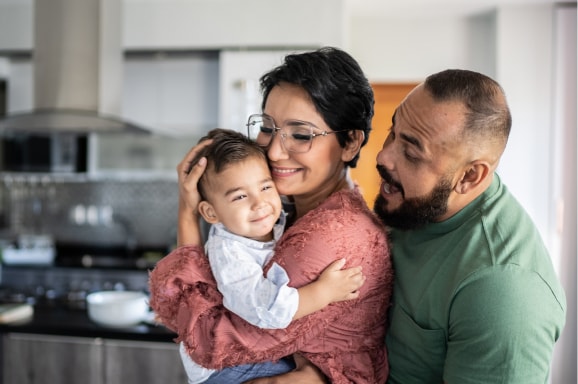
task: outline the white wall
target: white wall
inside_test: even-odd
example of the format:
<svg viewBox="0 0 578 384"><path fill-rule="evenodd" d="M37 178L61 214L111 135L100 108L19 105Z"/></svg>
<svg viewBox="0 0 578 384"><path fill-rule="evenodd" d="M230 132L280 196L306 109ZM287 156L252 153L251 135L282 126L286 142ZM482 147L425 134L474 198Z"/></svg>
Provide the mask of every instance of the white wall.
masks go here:
<svg viewBox="0 0 578 384"><path fill-rule="evenodd" d="M373 17L351 19L350 27L351 33L347 49L359 62L371 82L397 82L401 81L414 82L422 81L426 75L450 67L464 67L468 61L464 49L467 43L465 38L467 27L465 20L456 18L434 19L419 18L415 20L399 19L393 15L386 17L377 15Z"/></svg>
<svg viewBox="0 0 578 384"><path fill-rule="evenodd" d="M554 4L521 3L500 7L477 15L437 14L429 17L423 12L413 18L390 15L375 15L367 17L356 17L350 20L347 48L360 62L370 80L374 82L420 81L431 73L448 68L464 68L479 71L496 79L504 88L512 111L513 125L509 142L498 171L507 185L532 217L549 249L555 266L565 287L569 304L566 329L557 345L553 363L552 384L576 383L576 377L576 154L577 150L576 135L576 5L566 11L563 17L567 25L560 27L561 18L553 17L559 12Z"/></svg>
<svg viewBox="0 0 578 384"><path fill-rule="evenodd" d="M464 68L479 71L496 79L504 87L513 115L513 127L507 149L500 166L499 172L514 194L526 208L535 221L546 242L551 245L549 229L552 225L550 195L551 143L552 105L552 47L553 41L552 4L529 4L504 6L477 14L464 15L457 13L436 14L430 17L422 13L413 18L394 15L378 15L351 18L347 49L358 59L371 82L408 82L421 81L429 74L449 68Z"/></svg>
<svg viewBox="0 0 578 384"><path fill-rule="evenodd" d="M554 225L551 221L552 197L552 151L553 123L552 112L553 70L553 48L552 5L535 5L533 6L513 6L500 9L497 16L497 79L505 90L512 114L513 124L508 145L500 163L499 172L511 190L533 218L547 244L551 248L550 228Z"/></svg>
<svg viewBox="0 0 578 384"><path fill-rule="evenodd" d="M345 18L343 0L299 0L285 1L251 0L116 0L123 3L123 48L132 50L167 49L205 49L261 47L313 47L325 44L342 46L344 39L345 30L344 25ZM30 51L33 46L33 18L34 0L0 0L0 51Z"/></svg>
<svg viewBox="0 0 578 384"><path fill-rule="evenodd" d="M576 279L577 263L577 203L576 199L577 189L577 115L576 111L577 99L577 29L576 8L561 7L555 11L556 26L555 31L556 35L554 73L554 98L555 104L553 125L556 129L554 137L554 162L553 193L556 217L553 236L558 240L557 254L559 257L558 264L561 280L567 295L567 319L566 326L555 349L552 376L552 384L577 383L576 363L577 359L577 283Z"/></svg>
<svg viewBox="0 0 578 384"><path fill-rule="evenodd" d="M160 47L179 48L252 47L256 46L277 47L314 46L324 44L341 45L343 38L343 0L298 0L286 1L252 0L235 1L223 0L124 0L125 8L125 47L132 49L137 48Z"/></svg>
<svg viewBox="0 0 578 384"><path fill-rule="evenodd" d="M346 49L359 61L371 82L412 82L421 81L429 74L449 68L466 68L479 71L493 77L495 72L495 18L492 11L473 15L443 14L430 17L421 15L414 18L400 17L396 14L386 15L375 15L367 17L354 17L349 20L350 35L348 36Z"/></svg>

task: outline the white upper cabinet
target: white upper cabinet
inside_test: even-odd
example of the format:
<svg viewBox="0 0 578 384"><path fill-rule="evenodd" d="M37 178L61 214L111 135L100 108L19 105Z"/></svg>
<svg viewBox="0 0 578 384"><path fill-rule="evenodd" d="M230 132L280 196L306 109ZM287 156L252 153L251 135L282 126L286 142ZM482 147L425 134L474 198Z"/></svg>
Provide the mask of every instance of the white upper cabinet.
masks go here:
<svg viewBox="0 0 578 384"><path fill-rule="evenodd" d="M216 126L218 115L218 102L219 66L217 53L198 53L192 52L183 54L130 55L125 59L123 97L123 117L147 127L156 132L171 135L199 135Z"/></svg>
<svg viewBox="0 0 578 384"><path fill-rule="evenodd" d="M245 124L249 115L261 112L261 104L262 98L259 86L259 80L262 75L282 63L285 55L296 51L277 50L279 51L221 51L219 59L220 74L219 93L219 126L236 130L245 133L246 131Z"/></svg>
<svg viewBox="0 0 578 384"><path fill-rule="evenodd" d="M123 46L125 50L205 49L225 49L235 47L314 47L324 45L344 46L345 21L344 0L294 0L290 1L248 0L123 0ZM33 47L33 0L0 0L0 51L30 51Z"/></svg>
<svg viewBox="0 0 578 384"><path fill-rule="evenodd" d="M251 0L125 0L125 45L126 49L152 47L217 49L235 47L283 47L333 45L342 45L344 30L344 7L343 0L295 0L289 1Z"/></svg>

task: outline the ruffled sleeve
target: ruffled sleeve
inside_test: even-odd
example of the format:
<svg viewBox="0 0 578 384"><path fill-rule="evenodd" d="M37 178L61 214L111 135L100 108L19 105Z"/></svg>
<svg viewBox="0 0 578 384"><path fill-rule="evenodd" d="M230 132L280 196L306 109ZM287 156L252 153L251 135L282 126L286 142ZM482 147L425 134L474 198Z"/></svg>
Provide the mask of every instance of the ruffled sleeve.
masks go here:
<svg viewBox="0 0 578 384"><path fill-rule="evenodd" d="M265 330L254 327L224 308L202 248L187 246L178 248L159 262L150 275L151 305L161 322L178 334L178 342L182 341L193 360L204 367L215 369L249 363L275 360L299 351L322 370L333 383L368 382L385 382L388 370L385 346L386 315L392 291L393 274L385 230L367 207L360 194L353 191L343 191L334 194L321 205L304 216L288 229L277 246L271 263L276 262L286 270L290 279L290 285L297 288L314 281L331 262L343 257L347 258L346 267L361 265L367 278L358 299L332 304L319 311L292 322L286 329Z"/></svg>

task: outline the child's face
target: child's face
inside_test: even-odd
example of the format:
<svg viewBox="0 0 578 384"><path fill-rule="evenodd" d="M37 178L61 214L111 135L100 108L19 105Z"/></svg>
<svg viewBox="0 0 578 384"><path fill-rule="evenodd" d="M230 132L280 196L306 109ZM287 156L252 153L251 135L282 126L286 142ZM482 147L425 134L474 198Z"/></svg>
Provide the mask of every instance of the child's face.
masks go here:
<svg viewBox="0 0 578 384"><path fill-rule="evenodd" d="M272 239L272 229L280 215L282 206L280 197L272 180L268 165L264 159L251 157L243 161L229 166L220 173L210 175L207 187L208 201L202 202L199 209L204 218L210 223L220 222L230 231L238 235L261 241L267 241Z"/></svg>

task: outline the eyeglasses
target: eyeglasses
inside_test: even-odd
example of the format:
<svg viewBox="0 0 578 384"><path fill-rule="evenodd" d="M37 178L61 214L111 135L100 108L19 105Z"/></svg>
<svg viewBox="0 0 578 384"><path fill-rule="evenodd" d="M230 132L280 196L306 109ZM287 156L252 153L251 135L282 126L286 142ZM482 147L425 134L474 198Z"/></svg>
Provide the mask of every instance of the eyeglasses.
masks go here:
<svg viewBox="0 0 578 384"><path fill-rule="evenodd" d="M249 117L247 124L248 132L248 137L262 147L268 147L272 141L273 137L278 131L281 138L282 145L288 152L299 153L306 153L311 149L313 138L320 136L326 136L334 133L347 131L348 130L334 131L324 131L315 134L314 129L319 129L310 123L298 120L288 120L280 127L276 126L272 117L262 114L254 114Z"/></svg>

